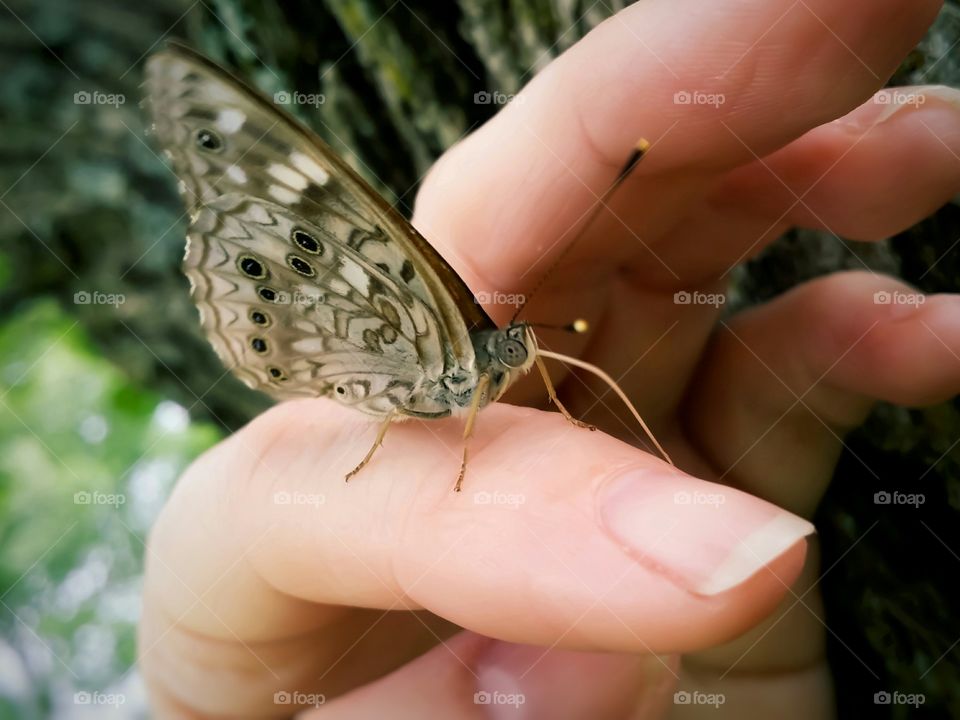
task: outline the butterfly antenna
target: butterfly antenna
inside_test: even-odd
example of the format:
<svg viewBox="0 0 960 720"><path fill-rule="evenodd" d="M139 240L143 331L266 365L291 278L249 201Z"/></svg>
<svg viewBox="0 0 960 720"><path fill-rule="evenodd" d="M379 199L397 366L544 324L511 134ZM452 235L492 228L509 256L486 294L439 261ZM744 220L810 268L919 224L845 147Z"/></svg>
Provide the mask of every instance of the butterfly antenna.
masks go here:
<svg viewBox="0 0 960 720"><path fill-rule="evenodd" d="M671 465L675 464L651 431L641 416L622 389L608 374L598 367L579 359L550 351L538 349L537 354L542 357L554 359L588 371L600 378L617 394L630 411L658 451Z"/></svg>
<svg viewBox="0 0 960 720"><path fill-rule="evenodd" d="M589 329L589 324L587 320L580 318L565 325L561 325L533 322L525 323L532 328L536 328L554 330L578 334L586 333Z"/></svg>
<svg viewBox="0 0 960 720"><path fill-rule="evenodd" d="M548 277L590 227L602 209L606 207L606 203L632 172L650 148L650 142L642 138L637 143L612 184L603 192L589 212L587 219L577 234L563 249L553 261L534 287L526 296L523 303L519 306L511 319L511 323L515 322L519 315L529 302L540 289Z"/></svg>

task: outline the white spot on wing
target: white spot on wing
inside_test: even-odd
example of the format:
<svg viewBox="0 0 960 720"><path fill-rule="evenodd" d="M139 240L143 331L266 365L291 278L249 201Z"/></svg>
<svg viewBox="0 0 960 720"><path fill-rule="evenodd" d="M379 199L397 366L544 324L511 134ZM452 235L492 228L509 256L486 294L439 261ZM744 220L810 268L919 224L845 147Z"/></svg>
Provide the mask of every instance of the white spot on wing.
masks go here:
<svg viewBox="0 0 960 720"><path fill-rule="evenodd" d="M360 291L366 298L369 294L369 276L363 268L351 259L343 256L340 261L340 273L345 280L353 287Z"/></svg>
<svg viewBox="0 0 960 720"><path fill-rule="evenodd" d="M331 291L336 294L344 297L348 296L351 289L350 285L339 278L331 277L326 280L326 282Z"/></svg>
<svg viewBox="0 0 960 720"><path fill-rule="evenodd" d="M300 197L298 193L286 187L279 185L271 185L269 188L269 194L272 196L282 204L291 205L296 203Z"/></svg>
<svg viewBox="0 0 960 720"><path fill-rule="evenodd" d="M268 225L272 223L273 219L264 207L260 204L252 203L248 207L244 217L256 223L263 225Z"/></svg>
<svg viewBox="0 0 960 720"><path fill-rule="evenodd" d="M293 327L303 332L308 334L312 337L317 337L317 328L316 324L308 320L302 319L294 320Z"/></svg>
<svg viewBox="0 0 960 720"><path fill-rule="evenodd" d="M307 187L308 183L307 178L289 166L277 163L273 163L267 169L268 173L281 182L291 187L302 191Z"/></svg>
<svg viewBox="0 0 960 720"><path fill-rule="evenodd" d="M317 184L322 186L326 184L330 178L329 173L325 170L312 158L300 152L293 152L290 156L290 160L293 166Z"/></svg>
<svg viewBox="0 0 960 720"><path fill-rule="evenodd" d="M308 337L296 341L290 344L292 349L305 355L319 354L325 351L324 342L324 338L320 337Z"/></svg>
<svg viewBox="0 0 960 720"><path fill-rule="evenodd" d="M245 113L237 109L230 108L221 110L217 118L216 123L217 127L225 133L230 134L235 132L241 128L246 119Z"/></svg>
<svg viewBox="0 0 960 720"><path fill-rule="evenodd" d="M247 176L244 170L240 167L232 163L226 170L226 175L235 182L239 184L244 184L247 180Z"/></svg>

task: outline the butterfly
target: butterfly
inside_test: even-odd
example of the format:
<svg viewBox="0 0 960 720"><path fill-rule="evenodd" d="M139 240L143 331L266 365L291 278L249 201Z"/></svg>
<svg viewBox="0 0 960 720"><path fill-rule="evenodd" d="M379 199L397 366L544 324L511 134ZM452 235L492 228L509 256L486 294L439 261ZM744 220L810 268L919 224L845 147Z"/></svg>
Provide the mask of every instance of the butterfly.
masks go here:
<svg viewBox="0 0 960 720"><path fill-rule="evenodd" d="M467 463L467 444L479 410L498 399L516 379L537 364L553 402L573 424L590 427L572 418L557 398L541 357L562 357L539 349L531 325L515 321L500 329L486 313L466 284L423 236L314 133L267 98L197 52L177 43L151 55L146 64L146 105L151 121L150 129L172 166L190 217L184 266L206 335L221 360L241 381L278 399L322 396L381 419L376 441L347 479L368 464L392 422L410 418L433 419L451 416L466 417L463 455L455 489L461 489Z"/></svg>

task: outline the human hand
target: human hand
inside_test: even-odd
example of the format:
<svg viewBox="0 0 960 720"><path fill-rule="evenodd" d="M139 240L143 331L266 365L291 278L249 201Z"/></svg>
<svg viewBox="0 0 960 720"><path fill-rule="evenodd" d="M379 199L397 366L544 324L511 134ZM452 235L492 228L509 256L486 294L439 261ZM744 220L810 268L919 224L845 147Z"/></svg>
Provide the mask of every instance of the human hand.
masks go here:
<svg viewBox="0 0 960 720"><path fill-rule="evenodd" d="M681 4L652 0L622 11L541 73L510 106L439 161L418 197L416 223L476 291L528 292L569 241L640 136L654 143L648 156L552 274L524 317L551 323L586 316L596 329L587 338L541 336L548 345L580 355L618 377L683 471L629 445L636 428L593 381L567 376L560 394L575 416L597 423L605 433L578 431L556 414L498 403L479 416L464 493L450 492L459 465L460 427L455 421L407 422L390 430L383 449L349 486L341 480L371 443L376 425L325 400L290 402L274 408L199 459L185 474L155 527L149 547L139 655L160 717L279 717L323 695L326 702L305 717L484 717L486 712L537 718L659 717L698 708L672 704L675 686L724 695L720 718L770 706L780 718L829 716L832 707L817 594L815 551L804 564L809 526L790 512L809 516L828 482L845 432L860 423L876 399L919 405L950 396L960 387L960 330L953 296L930 297L920 305L875 303L874 293L914 293L897 279L849 272L814 281L719 325L718 307L674 302L676 291L721 293L729 271L791 226L824 227L850 239L877 240L913 224L960 190L960 93L943 89L900 89L924 100L900 106L868 100L932 21L940 3L902 0ZM510 397L545 407L542 387L526 380ZM677 104L677 93L700 93L715 104ZM501 321L513 307L487 307Z"/></svg>

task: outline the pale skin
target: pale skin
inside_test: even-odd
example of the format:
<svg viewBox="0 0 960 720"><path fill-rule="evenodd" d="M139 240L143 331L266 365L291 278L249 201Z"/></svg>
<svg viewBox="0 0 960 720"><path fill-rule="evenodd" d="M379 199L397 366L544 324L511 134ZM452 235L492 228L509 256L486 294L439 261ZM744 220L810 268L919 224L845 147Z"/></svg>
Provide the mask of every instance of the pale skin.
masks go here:
<svg viewBox="0 0 960 720"><path fill-rule="evenodd" d="M785 719L831 717L833 692L824 656L817 543L798 516L810 517L829 481L846 432L860 424L878 398L912 406L937 402L960 391L960 300L954 295L929 296L921 305L875 303L875 292L914 292L897 279L861 271L819 278L721 324L715 306L674 303L677 290L721 292L731 267L754 255L790 226L825 227L848 239L879 240L918 222L960 190L960 92L916 89L926 100L895 111L870 99L925 31L940 6L928 0L766 0L762 2L649 0L623 11L552 64L490 122L447 153L427 178L416 203L415 223L476 291L525 292L574 233L569 231L610 183L638 137L653 147L603 216L565 257L529 308L528 318L558 324L585 316L594 330L581 338L540 331L541 345L582 357L618 378L680 469L641 449L637 425L603 386L547 361L565 407L601 431L577 429L550 408L537 372L476 418L463 493L452 492L460 461L462 423L411 421L394 425L370 463L347 485L342 478L366 454L377 423L326 400L291 401L270 410L199 459L183 476L149 538L139 660L157 718L285 718L297 708L274 702L277 691L323 694L326 703L302 713L305 718L433 717L680 718L689 708L672 702L677 687L726 695L713 719L768 712ZM524 706L474 704L477 691L523 694ZM679 91L723 94L722 104L674 104ZM514 308L490 305L488 312L504 323Z"/></svg>

